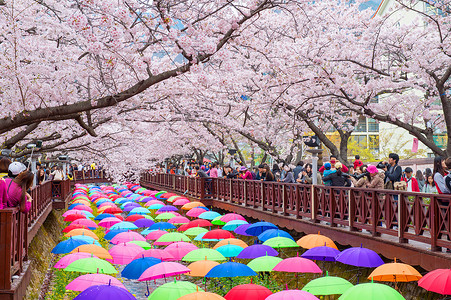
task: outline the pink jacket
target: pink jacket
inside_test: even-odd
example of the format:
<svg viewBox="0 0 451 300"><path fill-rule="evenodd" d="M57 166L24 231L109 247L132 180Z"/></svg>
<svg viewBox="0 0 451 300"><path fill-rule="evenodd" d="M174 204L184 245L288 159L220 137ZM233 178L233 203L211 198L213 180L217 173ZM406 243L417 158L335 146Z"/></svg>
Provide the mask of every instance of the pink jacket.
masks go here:
<svg viewBox="0 0 451 300"><path fill-rule="evenodd" d="M246 180L253 180L253 178L252 173L248 170L242 177L241 179Z"/></svg>
<svg viewBox="0 0 451 300"><path fill-rule="evenodd" d="M6 186L7 202L7 207L19 207L22 195L22 188L10 178L6 178L8 179L5 179ZM24 213L28 212L29 211L31 207L31 203L27 201Z"/></svg>

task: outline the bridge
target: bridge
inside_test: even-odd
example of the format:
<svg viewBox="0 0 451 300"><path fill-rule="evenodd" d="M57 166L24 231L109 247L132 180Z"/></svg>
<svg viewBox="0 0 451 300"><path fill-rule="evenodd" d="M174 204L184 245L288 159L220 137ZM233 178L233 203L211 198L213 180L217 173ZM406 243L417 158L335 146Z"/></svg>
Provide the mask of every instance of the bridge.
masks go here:
<svg viewBox="0 0 451 300"><path fill-rule="evenodd" d="M30 280L31 270L28 258L28 247L53 209L65 209L70 198L72 186L77 183L96 183L109 181L104 172L83 171L74 173L74 180L54 181L48 181L33 188L31 194L33 201L30 211L26 214L20 213L19 208L0 209L0 300L17 300L21 299L25 296L25 292Z"/></svg>
<svg viewBox="0 0 451 300"><path fill-rule="evenodd" d="M427 270L451 267L451 254L445 252L444 249L451 249L450 232L451 211L447 204L451 199L451 195L426 194L400 191L297 184L217 178L203 178L164 174L144 173L140 182L143 187L179 193L201 201L207 205L241 214L256 219L268 221L285 228L308 234L320 232L342 245L360 246L362 244L389 259L397 258L408 264L420 266Z"/></svg>

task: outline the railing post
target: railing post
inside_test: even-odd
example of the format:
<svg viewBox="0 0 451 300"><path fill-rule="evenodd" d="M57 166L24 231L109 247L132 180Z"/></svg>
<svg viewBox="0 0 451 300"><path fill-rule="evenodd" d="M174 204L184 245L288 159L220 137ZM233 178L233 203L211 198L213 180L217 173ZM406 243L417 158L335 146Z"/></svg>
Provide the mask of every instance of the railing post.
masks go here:
<svg viewBox="0 0 451 300"><path fill-rule="evenodd" d="M354 227L355 215L355 195L353 191L351 190L349 190L348 197L348 201L349 219L349 223L350 231L357 231L357 228Z"/></svg>
<svg viewBox="0 0 451 300"><path fill-rule="evenodd" d="M233 186L233 182L232 184L233 179L229 179L229 197L228 202L231 203L233 202L233 190L232 192Z"/></svg>
<svg viewBox="0 0 451 300"><path fill-rule="evenodd" d="M282 213L285 217L287 215L286 210L287 205L286 200L287 200L286 193L285 184L283 184L282 187Z"/></svg>
<svg viewBox="0 0 451 300"><path fill-rule="evenodd" d="M0 243L2 246L0 249L0 290L11 290L11 276L14 274L11 274L11 263L14 261L13 256L13 251L12 247L16 241L13 241L13 219L14 209L5 209L0 211L0 224L2 229L2 233L0 236Z"/></svg>
<svg viewBox="0 0 451 300"><path fill-rule="evenodd" d="M206 180L205 178L201 178L200 185L200 200L203 201L205 197L205 180Z"/></svg>
<svg viewBox="0 0 451 300"><path fill-rule="evenodd" d="M301 218L300 215L300 209L301 195L303 195L304 193L301 194L301 187L302 186L298 185L294 188L296 188L295 197L294 196L295 206L295 218L297 219ZM304 188L306 187L302 187L302 191Z"/></svg>
<svg viewBox="0 0 451 300"><path fill-rule="evenodd" d="M429 214L429 218L431 242L431 251L441 251L441 247L437 246L438 232L438 220L437 215L439 215L437 201L436 197L432 196L430 201Z"/></svg>
<svg viewBox="0 0 451 300"><path fill-rule="evenodd" d="M332 227L336 227L336 224L334 224L334 214L336 205L335 196L335 190L333 187L330 189L329 200L329 206L330 222L330 226ZM340 193L343 191L339 190L337 191Z"/></svg>
<svg viewBox="0 0 451 300"><path fill-rule="evenodd" d="M404 226L406 218L406 205L405 200L403 196L403 194L399 194L398 197L398 224L398 235L399 243L407 243L408 241L404 236Z"/></svg>
<svg viewBox="0 0 451 300"><path fill-rule="evenodd" d="M246 180L244 181L243 192L243 198L244 196L243 206L246 207L247 205L247 187L248 181Z"/></svg>
<svg viewBox="0 0 451 300"><path fill-rule="evenodd" d="M316 221L317 211L318 207L317 200L318 200L316 196L316 189L315 185L312 185L311 192L311 214L312 214L311 218L315 223Z"/></svg>
<svg viewBox="0 0 451 300"><path fill-rule="evenodd" d="M264 181L261 181L261 210L264 211L266 210L265 205L266 190Z"/></svg>
<svg viewBox="0 0 451 300"><path fill-rule="evenodd" d="M371 194L372 194L371 201L372 201L371 218L372 222L371 226L372 230L372 236L380 236L377 231L377 227L379 206L378 200L376 197L376 192L373 191Z"/></svg>

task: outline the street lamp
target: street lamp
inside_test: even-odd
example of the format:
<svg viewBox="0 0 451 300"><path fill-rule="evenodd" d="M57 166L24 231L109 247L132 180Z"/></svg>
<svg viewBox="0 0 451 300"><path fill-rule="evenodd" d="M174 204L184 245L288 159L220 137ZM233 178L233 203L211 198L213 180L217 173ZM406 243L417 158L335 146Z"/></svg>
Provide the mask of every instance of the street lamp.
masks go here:
<svg viewBox="0 0 451 300"><path fill-rule="evenodd" d="M12 150L10 149L2 149L1 152L1 156L3 156L10 157L12 152Z"/></svg>
<svg viewBox="0 0 451 300"><path fill-rule="evenodd" d="M312 177L312 182L315 186L317 183L317 175L318 171L317 167L318 163L318 154L322 153L323 151L323 149L307 149L306 151L310 153L312 153L312 173L313 179Z"/></svg>

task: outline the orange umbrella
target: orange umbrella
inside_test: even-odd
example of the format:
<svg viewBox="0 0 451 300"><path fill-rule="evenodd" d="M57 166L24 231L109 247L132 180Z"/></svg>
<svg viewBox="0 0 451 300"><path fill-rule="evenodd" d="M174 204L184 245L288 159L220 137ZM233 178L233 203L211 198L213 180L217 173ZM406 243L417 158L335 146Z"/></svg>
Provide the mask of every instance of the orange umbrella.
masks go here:
<svg viewBox="0 0 451 300"><path fill-rule="evenodd" d="M178 298L178 300L225 300L225 298L217 294L212 293L208 292L198 291L193 293L182 296L183 297Z"/></svg>
<svg viewBox="0 0 451 300"><path fill-rule="evenodd" d="M317 233L319 234L309 234L303 237L296 242L299 246L306 249L310 249L315 247L326 246L333 248L338 250L338 249L334 242L329 238L320 234L320 232Z"/></svg>
<svg viewBox="0 0 451 300"><path fill-rule="evenodd" d="M239 246L243 248L249 247L248 246L245 242L240 239L234 238L229 238L220 241L212 248L215 249L216 249L222 246L230 244L230 245L234 245Z"/></svg>
<svg viewBox="0 0 451 300"><path fill-rule="evenodd" d="M189 210L196 207L200 206L204 207L206 206L202 203L197 201L193 201L195 202L191 202L186 204L181 207L181 209L185 210Z"/></svg>
<svg viewBox="0 0 451 300"><path fill-rule="evenodd" d="M107 208L114 207L116 208L117 206L113 203L108 203L106 204L100 208L99 207L98 212L99 214L104 212Z"/></svg>
<svg viewBox="0 0 451 300"><path fill-rule="evenodd" d="M106 249L94 244L85 244L77 247L69 253L74 253L81 252L90 253L98 257L98 258L107 259L113 259L113 258Z"/></svg>
<svg viewBox="0 0 451 300"><path fill-rule="evenodd" d="M80 235L82 235L89 236L97 240L99 240L99 239L96 234L91 231L87 229L74 229L64 235L67 237L75 236Z"/></svg>
<svg viewBox="0 0 451 300"><path fill-rule="evenodd" d="M82 199L71 202L71 204L75 204L78 203L83 204L89 207L89 206L92 204L88 202L90 201L84 200L80 200Z"/></svg>
<svg viewBox="0 0 451 300"><path fill-rule="evenodd" d="M187 274L187 275L195 277L203 277L214 267L218 265L219 265L219 263L215 261L203 260L198 261L194 262L186 267L192 271Z"/></svg>
<svg viewBox="0 0 451 300"><path fill-rule="evenodd" d="M398 282L404 282L417 281L423 277L416 269L411 266L407 264L401 263L396 262L396 257L395 262L391 263L384 264L378 267L369 275L368 279L372 279L377 281Z"/></svg>

